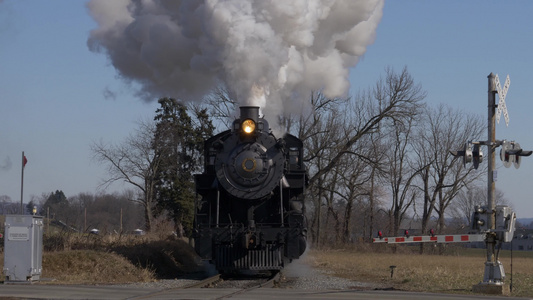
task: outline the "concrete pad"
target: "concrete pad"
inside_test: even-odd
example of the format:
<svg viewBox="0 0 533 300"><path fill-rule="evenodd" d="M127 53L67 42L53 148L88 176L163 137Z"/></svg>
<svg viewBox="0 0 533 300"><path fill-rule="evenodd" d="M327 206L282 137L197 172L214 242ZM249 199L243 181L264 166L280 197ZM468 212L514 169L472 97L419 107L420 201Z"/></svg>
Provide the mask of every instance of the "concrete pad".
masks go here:
<svg viewBox="0 0 533 300"><path fill-rule="evenodd" d="M476 285L473 285L472 289L474 293L487 294L496 295L500 295L509 296L510 294L510 289L509 285L505 284L497 284L483 283L483 282Z"/></svg>

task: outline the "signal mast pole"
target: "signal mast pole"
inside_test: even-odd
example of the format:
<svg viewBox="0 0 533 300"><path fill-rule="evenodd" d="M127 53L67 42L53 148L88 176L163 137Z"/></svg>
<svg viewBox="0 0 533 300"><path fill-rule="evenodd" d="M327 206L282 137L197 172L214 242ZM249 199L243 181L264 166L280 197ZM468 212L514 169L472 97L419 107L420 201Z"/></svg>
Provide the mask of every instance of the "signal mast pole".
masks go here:
<svg viewBox="0 0 533 300"><path fill-rule="evenodd" d="M488 167L488 175L487 206L490 213L489 222L489 229L495 229L495 177L495 167L496 163L495 158L495 149L498 145L495 144L496 138L495 139L496 111L496 94L498 91L495 82L495 75L491 72L488 76L488 143L487 147L489 152ZM492 268L495 262L494 251L496 242L493 235L487 238L487 259L485 273L487 273L487 267ZM488 275L490 282L494 282L494 273L491 269L488 274L485 274L484 283Z"/></svg>
<svg viewBox="0 0 533 300"><path fill-rule="evenodd" d="M490 73L488 77L488 139L486 142L488 154L487 201L488 232L486 236L487 258L485 263L484 276L483 281L473 287L473 292L507 294L508 286L504 285L503 280L505 277L503 266L495 254L495 250L498 238L496 231L495 181L497 177L495 153L495 149L501 145L501 141L497 141L495 133L496 121L499 121L501 113L504 113L506 124L508 125L509 119L505 102L505 95L510 84L509 76L507 77L504 88L501 89L498 76ZM496 106L496 94L499 93L499 102Z"/></svg>
<svg viewBox="0 0 533 300"><path fill-rule="evenodd" d="M487 204L489 211L493 211L495 208L495 183L494 179L495 163L495 147L496 149L495 140L495 135L496 111L495 113L496 106L496 102L495 102L497 90L495 84L495 75L492 73L488 75L488 146L489 157L488 162L488 195ZM489 221L489 229L495 229L495 220L493 214Z"/></svg>

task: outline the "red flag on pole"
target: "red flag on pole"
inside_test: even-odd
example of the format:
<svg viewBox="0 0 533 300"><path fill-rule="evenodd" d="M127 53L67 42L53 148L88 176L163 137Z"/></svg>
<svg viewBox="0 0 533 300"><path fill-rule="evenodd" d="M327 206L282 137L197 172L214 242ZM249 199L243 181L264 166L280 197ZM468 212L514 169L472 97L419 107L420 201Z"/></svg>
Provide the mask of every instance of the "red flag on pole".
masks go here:
<svg viewBox="0 0 533 300"><path fill-rule="evenodd" d="M23 167L25 167L25 165L26 165L28 161L26 157L27 156L23 156Z"/></svg>

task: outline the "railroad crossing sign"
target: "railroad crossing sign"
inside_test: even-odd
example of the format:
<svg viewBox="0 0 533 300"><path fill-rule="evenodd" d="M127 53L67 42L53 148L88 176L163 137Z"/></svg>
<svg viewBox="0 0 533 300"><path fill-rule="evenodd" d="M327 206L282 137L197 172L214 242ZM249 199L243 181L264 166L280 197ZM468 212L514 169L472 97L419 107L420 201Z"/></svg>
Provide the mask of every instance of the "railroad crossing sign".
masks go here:
<svg viewBox="0 0 533 300"><path fill-rule="evenodd" d="M502 90L498 75L496 75L495 78L495 82L497 91L499 96L499 100L496 115L496 120L499 125L499 123L502 111L503 112L506 124L507 127L509 123L509 119L508 112L506 106L505 100L506 94L509 88L510 84L510 79L508 74Z"/></svg>

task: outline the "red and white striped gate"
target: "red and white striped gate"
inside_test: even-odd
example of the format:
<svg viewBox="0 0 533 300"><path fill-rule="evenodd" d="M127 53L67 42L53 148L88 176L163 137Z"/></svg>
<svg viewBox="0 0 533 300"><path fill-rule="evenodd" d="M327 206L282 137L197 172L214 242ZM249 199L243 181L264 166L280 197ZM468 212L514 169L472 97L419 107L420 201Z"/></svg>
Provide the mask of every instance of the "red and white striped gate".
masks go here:
<svg viewBox="0 0 533 300"><path fill-rule="evenodd" d="M373 238L373 243L387 243L391 244L402 243L412 243L425 242L446 243L469 242L484 242L487 234L465 234L463 235L444 235L414 236L392 237L383 237Z"/></svg>

